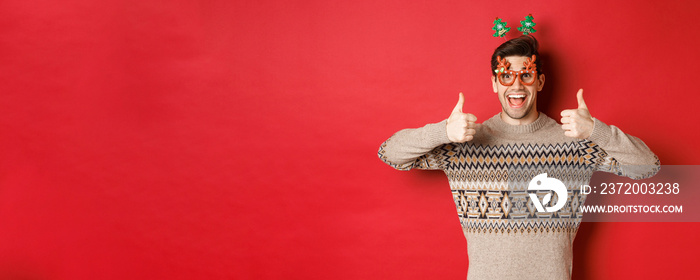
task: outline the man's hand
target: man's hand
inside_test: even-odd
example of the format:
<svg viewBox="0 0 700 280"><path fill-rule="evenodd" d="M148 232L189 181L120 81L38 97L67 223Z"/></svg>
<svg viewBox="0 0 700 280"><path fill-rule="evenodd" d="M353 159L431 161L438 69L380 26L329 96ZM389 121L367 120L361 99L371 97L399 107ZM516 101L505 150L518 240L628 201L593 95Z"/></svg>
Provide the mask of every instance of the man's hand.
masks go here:
<svg viewBox="0 0 700 280"><path fill-rule="evenodd" d="M476 124L475 123L477 119L473 114L463 113L462 110L464 103L464 96L460 91L459 96L459 100L457 104L453 110L447 121L447 133L448 139L452 142L456 142L463 143L472 140L475 133Z"/></svg>
<svg viewBox="0 0 700 280"><path fill-rule="evenodd" d="M593 131L594 121L583 99L583 89L580 89L577 94L578 108L565 110L561 112L562 119L561 117L562 128L566 136L575 138L584 139L590 137Z"/></svg>

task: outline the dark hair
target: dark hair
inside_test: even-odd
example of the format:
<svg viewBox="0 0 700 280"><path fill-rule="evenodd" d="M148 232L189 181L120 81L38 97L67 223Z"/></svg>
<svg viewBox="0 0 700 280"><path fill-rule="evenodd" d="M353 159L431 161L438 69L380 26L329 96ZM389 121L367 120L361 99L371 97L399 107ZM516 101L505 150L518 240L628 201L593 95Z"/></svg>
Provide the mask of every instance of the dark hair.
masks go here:
<svg viewBox="0 0 700 280"><path fill-rule="evenodd" d="M495 75L495 71L498 64L497 58L499 55L502 59L508 56L523 56L530 57L534 54L536 57L535 64L537 68L538 75L544 74L542 66L542 59L538 52L538 42L533 36L527 35L524 35L507 41L495 49L491 59L491 75Z"/></svg>

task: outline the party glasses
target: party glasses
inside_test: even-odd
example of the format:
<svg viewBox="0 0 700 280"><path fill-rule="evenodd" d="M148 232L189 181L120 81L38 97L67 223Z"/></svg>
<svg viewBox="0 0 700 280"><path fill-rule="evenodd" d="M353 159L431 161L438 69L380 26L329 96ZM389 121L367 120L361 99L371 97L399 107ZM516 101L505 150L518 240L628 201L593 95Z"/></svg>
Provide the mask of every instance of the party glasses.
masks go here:
<svg viewBox="0 0 700 280"><path fill-rule="evenodd" d="M498 81L504 86L510 86L514 83L516 78L520 81L521 84L529 86L533 84L537 75L537 71L535 63L536 57L534 54L531 58L526 58L526 60L523 64L526 68L523 70L516 71L507 69L512 65L507 61L499 56L497 56L497 60L499 63L495 71L497 76Z"/></svg>

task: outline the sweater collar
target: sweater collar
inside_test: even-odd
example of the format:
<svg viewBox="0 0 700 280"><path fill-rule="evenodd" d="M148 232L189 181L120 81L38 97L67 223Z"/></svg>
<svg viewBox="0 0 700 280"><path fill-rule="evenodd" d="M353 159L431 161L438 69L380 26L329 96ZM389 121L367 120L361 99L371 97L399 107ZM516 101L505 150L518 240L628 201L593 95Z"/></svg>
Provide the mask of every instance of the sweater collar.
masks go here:
<svg viewBox="0 0 700 280"><path fill-rule="evenodd" d="M540 129L546 125L551 119L543 113L539 112L538 118L533 122L529 124L525 125L512 125L505 122L501 119L500 115L500 111L499 113L492 117L489 121L496 130L501 131L507 133L514 133L518 134L527 133L532 133Z"/></svg>

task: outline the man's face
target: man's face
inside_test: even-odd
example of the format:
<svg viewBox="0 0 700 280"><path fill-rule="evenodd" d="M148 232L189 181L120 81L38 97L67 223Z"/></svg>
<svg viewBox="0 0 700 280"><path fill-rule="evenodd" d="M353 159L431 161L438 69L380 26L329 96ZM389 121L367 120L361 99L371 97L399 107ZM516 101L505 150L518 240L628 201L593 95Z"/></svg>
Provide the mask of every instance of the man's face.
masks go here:
<svg viewBox="0 0 700 280"><path fill-rule="evenodd" d="M502 118L509 123L514 124L522 124L522 122L528 123L535 120L538 115L536 106L537 96L537 92L541 90L544 84L544 75L539 75L531 85L523 85L517 77L511 86L506 86L502 85L495 76L492 76L493 91L497 94L502 107ZM504 59L510 63L509 70L513 70L517 71L525 69L524 63L528 57L524 56L508 56Z"/></svg>

